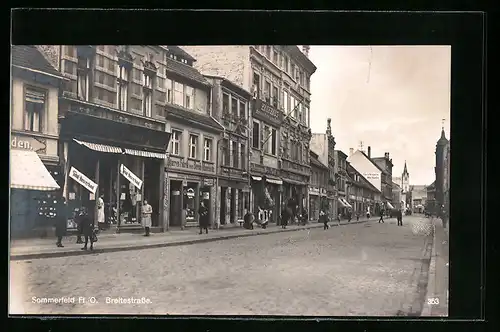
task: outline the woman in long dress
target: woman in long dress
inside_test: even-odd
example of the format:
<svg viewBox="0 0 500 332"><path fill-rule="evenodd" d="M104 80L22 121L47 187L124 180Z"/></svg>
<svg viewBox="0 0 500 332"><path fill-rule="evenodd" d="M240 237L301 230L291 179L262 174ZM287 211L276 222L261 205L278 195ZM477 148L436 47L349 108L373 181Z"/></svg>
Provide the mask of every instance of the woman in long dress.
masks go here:
<svg viewBox="0 0 500 332"><path fill-rule="evenodd" d="M150 234L150 228L152 224L151 216L153 211L151 205L149 205L147 200L144 200L144 203L142 207L142 219L143 227L145 228L145 232L144 236L149 236Z"/></svg>
<svg viewBox="0 0 500 332"><path fill-rule="evenodd" d="M104 202L104 195L101 194L98 199L97 204L97 216L98 226L100 225L98 224L103 224L105 223Z"/></svg>

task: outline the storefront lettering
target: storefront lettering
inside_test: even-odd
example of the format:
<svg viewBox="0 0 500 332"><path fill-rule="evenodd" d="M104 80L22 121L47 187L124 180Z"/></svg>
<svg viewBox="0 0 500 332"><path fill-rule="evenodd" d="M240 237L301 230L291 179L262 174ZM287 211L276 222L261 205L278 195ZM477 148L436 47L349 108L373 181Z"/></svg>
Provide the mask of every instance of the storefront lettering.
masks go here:
<svg viewBox="0 0 500 332"><path fill-rule="evenodd" d="M379 180L380 178L380 173L363 173L362 175L368 180Z"/></svg>
<svg viewBox="0 0 500 332"><path fill-rule="evenodd" d="M204 186L214 186L214 179L204 179L203 182Z"/></svg>
<svg viewBox="0 0 500 332"><path fill-rule="evenodd" d="M17 136L12 135L11 142L11 148L28 150L37 152L38 153L46 153L46 139L27 136Z"/></svg>
<svg viewBox="0 0 500 332"><path fill-rule="evenodd" d="M98 185L87 177L82 173L72 166L70 170L69 176L93 194L95 194L97 190Z"/></svg>
<svg viewBox="0 0 500 332"><path fill-rule="evenodd" d="M143 181L138 177L124 165L122 163L120 167L120 172L126 179L130 181L131 185L132 184L139 189L141 189Z"/></svg>

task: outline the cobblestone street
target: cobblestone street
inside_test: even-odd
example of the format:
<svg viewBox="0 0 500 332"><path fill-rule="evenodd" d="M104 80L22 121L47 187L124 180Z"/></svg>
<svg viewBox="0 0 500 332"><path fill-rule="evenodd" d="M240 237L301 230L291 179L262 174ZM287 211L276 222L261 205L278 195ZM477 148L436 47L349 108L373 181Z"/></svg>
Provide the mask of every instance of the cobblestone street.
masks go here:
<svg viewBox="0 0 500 332"><path fill-rule="evenodd" d="M316 229L256 236L182 246L68 257L40 259L10 262L10 313L43 314L131 314L242 315L308 315L315 316L360 315L381 316L408 314L415 301L421 301L419 282L422 264L427 264L424 255L430 232L429 220L420 216L404 217L404 227L398 227L394 218L380 225L375 218L365 223L331 228L327 231ZM106 298L145 298L152 302L141 304L106 304ZM46 304L34 303L33 298L75 297L75 303ZM79 303L79 297L85 298L85 303ZM94 297L97 303L91 303Z"/></svg>

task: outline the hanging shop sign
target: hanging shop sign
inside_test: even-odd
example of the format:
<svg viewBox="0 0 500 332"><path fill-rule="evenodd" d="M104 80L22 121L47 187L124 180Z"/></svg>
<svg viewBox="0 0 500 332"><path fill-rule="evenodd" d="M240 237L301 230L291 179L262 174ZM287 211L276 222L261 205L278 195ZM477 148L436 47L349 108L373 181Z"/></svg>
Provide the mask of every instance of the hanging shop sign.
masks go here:
<svg viewBox="0 0 500 332"><path fill-rule="evenodd" d="M141 189L143 181L138 177L124 165L122 164L121 163L120 169L120 173L136 187L139 189Z"/></svg>
<svg viewBox="0 0 500 332"><path fill-rule="evenodd" d="M71 167L70 171L69 176L70 177L88 190L93 194L95 195L98 185L75 168Z"/></svg>

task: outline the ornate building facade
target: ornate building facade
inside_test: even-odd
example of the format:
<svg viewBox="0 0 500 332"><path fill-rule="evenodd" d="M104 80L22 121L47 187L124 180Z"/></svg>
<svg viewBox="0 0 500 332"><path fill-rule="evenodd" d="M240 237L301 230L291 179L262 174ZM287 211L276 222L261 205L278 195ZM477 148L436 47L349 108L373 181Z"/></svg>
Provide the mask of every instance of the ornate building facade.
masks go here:
<svg viewBox="0 0 500 332"><path fill-rule="evenodd" d="M251 127L249 156L250 160L251 190L251 209L273 222L278 221L280 206L286 202L290 203L297 214L307 205L308 187L310 177L309 146L311 135L309 123L310 119L310 80L316 69L314 65L308 58L308 46L304 46L303 51L294 45L252 45L250 46L188 46L184 48L198 60L196 66L204 74L224 77L252 93L250 127Z"/></svg>

